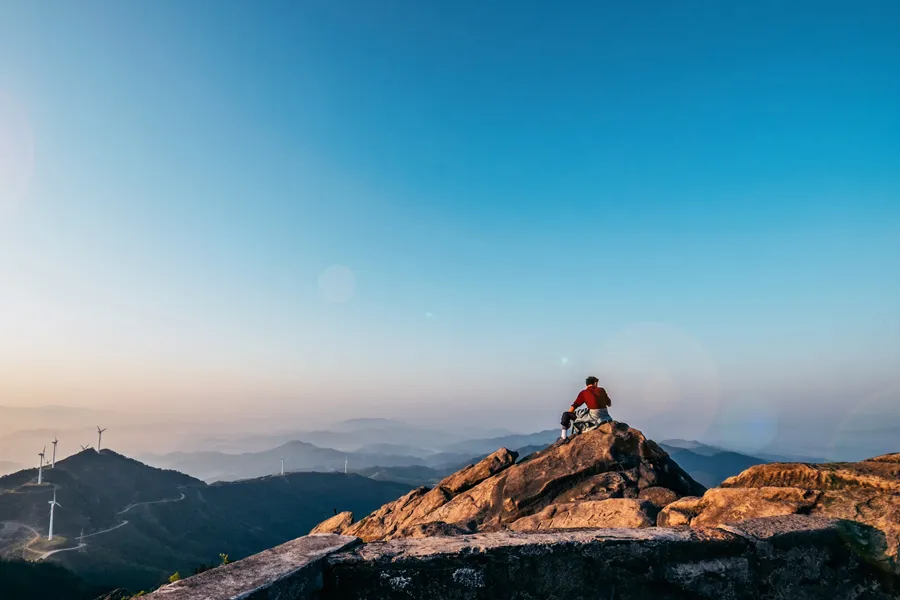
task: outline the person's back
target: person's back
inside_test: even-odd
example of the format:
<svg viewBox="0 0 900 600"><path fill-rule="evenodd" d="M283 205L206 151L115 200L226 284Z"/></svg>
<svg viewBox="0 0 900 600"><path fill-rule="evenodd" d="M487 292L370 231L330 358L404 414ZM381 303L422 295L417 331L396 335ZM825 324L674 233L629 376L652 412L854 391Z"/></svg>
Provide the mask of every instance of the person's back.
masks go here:
<svg viewBox="0 0 900 600"><path fill-rule="evenodd" d="M612 420L608 410L612 403L607 391L598 385L599 381L597 377L591 376L585 379L586 387L578 395L575 401L563 415L561 421L562 428L561 438L565 439L570 425L574 425L582 431L586 431L594 428L605 422ZM583 417L576 418L575 413L576 409L583 405L588 409L588 413Z"/></svg>

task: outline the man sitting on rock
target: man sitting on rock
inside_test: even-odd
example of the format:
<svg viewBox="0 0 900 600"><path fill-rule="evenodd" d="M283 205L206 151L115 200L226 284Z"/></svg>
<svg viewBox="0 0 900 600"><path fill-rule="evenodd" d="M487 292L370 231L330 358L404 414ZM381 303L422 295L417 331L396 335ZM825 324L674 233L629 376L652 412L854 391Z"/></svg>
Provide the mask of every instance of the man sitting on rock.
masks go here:
<svg viewBox="0 0 900 600"><path fill-rule="evenodd" d="M602 423L612 420L607 409L611 406L611 400L604 388L598 386L599 381L597 377L590 376L586 378L586 388L579 393L575 401L562 416L561 422L562 428L561 439L566 439L569 427L573 426L575 430L582 432L594 429ZM589 410L584 416L576 417L576 409L583 405Z"/></svg>

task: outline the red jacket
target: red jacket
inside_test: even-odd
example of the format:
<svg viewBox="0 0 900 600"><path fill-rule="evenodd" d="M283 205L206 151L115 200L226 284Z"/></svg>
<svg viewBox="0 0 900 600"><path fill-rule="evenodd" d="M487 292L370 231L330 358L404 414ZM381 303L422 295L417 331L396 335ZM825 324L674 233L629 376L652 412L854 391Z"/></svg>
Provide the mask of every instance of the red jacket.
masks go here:
<svg viewBox="0 0 900 600"><path fill-rule="evenodd" d="M590 410L606 408L611 406L611 401L605 389L601 387L588 387L581 391L572 406L576 408L584 404Z"/></svg>

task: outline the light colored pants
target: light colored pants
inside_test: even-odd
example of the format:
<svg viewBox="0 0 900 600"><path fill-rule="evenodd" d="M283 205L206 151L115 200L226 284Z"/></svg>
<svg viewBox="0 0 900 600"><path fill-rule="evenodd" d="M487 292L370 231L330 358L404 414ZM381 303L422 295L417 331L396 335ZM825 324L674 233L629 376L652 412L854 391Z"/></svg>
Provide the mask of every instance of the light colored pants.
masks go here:
<svg viewBox="0 0 900 600"><path fill-rule="evenodd" d="M586 414L576 419L573 424L576 429L582 431L588 431L597 427L602 423L612 421L607 408L603 408L599 409L592 409Z"/></svg>

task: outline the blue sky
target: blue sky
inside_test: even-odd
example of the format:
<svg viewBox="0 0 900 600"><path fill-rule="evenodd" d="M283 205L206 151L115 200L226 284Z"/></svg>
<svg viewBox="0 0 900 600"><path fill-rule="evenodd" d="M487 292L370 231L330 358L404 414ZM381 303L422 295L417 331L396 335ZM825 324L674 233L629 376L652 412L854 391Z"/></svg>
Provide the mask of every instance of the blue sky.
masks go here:
<svg viewBox="0 0 900 600"><path fill-rule="evenodd" d="M414 411L462 422L479 414L498 420L513 406L517 426L551 425L588 372L601 375L631 421L682 413L698 423L681 433L698 436L746 397L763 397L780 420L821 407L845 412L900 385L900 78L899 6L894 2L614 3L391 2L199 3L7 2L0 5L0 124L6 137L0 172L0 309L0 395L6 404L79 403L134 406L244 405L399 416ZM350 299L332 303L322 272L342 264L354 278Z"/></svg>

